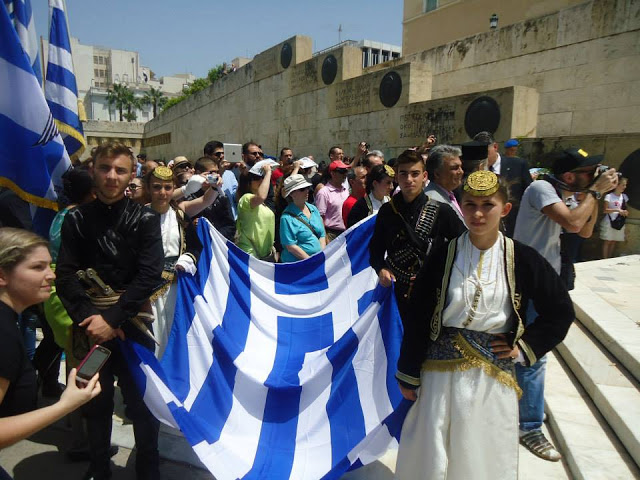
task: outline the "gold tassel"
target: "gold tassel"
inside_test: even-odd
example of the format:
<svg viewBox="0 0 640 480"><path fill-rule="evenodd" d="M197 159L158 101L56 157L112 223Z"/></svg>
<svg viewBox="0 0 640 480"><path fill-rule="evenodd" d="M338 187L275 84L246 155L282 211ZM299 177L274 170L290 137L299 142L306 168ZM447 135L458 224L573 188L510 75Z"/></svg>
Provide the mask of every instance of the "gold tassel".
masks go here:
<svg viewBox="0 0 640 480"><path fill-rule="evenodd" d="M423 364L422 369L428 371L448 372L455 371L465 371L474 368L480 368L488 375L492 377L502 384L515 390L519 400L522 395L522 391L513 375L509 374L487 360L472 347L459 332L453 341L454 346L463 356L463 358L443 360L426 360Z"/></svg>

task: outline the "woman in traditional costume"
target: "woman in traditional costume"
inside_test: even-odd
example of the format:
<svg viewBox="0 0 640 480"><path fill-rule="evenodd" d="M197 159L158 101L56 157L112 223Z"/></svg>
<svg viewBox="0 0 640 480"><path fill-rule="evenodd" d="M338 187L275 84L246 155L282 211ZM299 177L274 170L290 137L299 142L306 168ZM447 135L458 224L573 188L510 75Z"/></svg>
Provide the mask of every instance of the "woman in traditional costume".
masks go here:
<svg viewBox="0 0 640 480"><path fill-rule="evenodd" d="M414 401L403 426L396 471L397 479L516 479L518 472L518 398L520 391L515 378L515 362L530 365L563 340L574 317L572 302L564 285L549 263L533 249L504 236L499 230L500 222L511 210L506 188L491 171L479 171L471 174L465 182L461 206L469 230L434 253L416 281L413 298L420 299L420 305L413 306L411 319L406 325L396 377L404 398ZM525 311L530 300L539 314L535 322L525 328Z"/></svg>
<svg viewBox="0 0 640 480"><path fill-rule="evenodd" d="M174 316L177 291L176 286L177 282L176 271L185 272L191 275L196 274L196 266L202 247L194 226L187 215L172 201L174 189L173 174L169 167L159 166L149 173L145 179L151 198L151 208L160 214L161 231L165 260L164 270L162 275L166 283L154 293L151 299L153 313L155 320L153 329L155 337L160 345L156 347L156 357L161 358L166 347Z"/></svg>
<svg viewBox="0 0 640 480"><path fill-rule="evenodd" d="M375 165L366 176L366 194L355 203L349 213L347 220L347 229L367 217L376 214L382 205L390 200L390 196L394 186L393 181L395 174L394 170L387 165Z"/></svg>

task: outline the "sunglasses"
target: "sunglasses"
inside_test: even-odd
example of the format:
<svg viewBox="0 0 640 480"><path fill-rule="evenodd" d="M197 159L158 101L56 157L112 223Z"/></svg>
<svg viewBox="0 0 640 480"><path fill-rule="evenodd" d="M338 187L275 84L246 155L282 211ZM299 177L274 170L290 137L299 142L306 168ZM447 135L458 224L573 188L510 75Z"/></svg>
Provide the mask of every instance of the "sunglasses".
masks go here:
<svg viewBox="0 0 640 480"><path fill-rule="evenodd" d="M335 172L342 174L347 174L348 171L345 169L336 169Z"/></svg>
<svg viewBox="0 0 640 480"><path fill-rule="evenodd" d="M151 186L153 191L159 192L159 191L163 190L168 192L174 189L174 186L171 184L152 184Z"/></svg>
<svg viewBox="0 0 640 480"><path fill-rule="evenodd" d="M131 191L135 191L139 188L141 187L134 183L132 183L128 185L128 187Z"/></svg>
<svg viewBox="0 0 640 480"><path fill-rule="evenodd" d="M219 158L223 156L224 155L224 151L221 151L213 153L213 155Z"/></svg>
<svg viewBox="0 0 640 480"><path fill-rule="evenodd" d="M248 152L249 155L262 157L264 156L263 152Z"/></svg>

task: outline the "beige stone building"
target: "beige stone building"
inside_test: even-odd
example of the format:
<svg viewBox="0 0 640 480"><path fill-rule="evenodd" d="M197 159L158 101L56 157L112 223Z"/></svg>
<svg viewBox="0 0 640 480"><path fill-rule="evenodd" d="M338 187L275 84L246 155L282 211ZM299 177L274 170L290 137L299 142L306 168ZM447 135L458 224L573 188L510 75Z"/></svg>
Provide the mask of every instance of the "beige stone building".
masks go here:
<svg viewBox="0 0 640 480"><path fill-rule="evenodd" d="M194 159L201 155L203 145L214 138L229 143L240 143L252 139L260 143L267 153L275 154L286 145L299 155L312 154L318 160L326 159L329 146L340 145L352 156L361 139L382 150L388 158L422 142L432 132L443 142L456 143L467 141L478 130L492 130L499 142L515 136L523 140L522 153L534 166L548 151L579 144L593 153L604 153L611 166L620 166L640 145L640 3L636 0L592 0L580 2L514 2L513 17L487 7L482 25L455 28L439 21L431 30L441 28L441 42L431 47L423 38L421 47L407 45L412 22L452 9L485 6L490 2L461 0L422 15L405 11L404 54L398 59L363 68L361 50L349 46L313 56L310 37L295 36L269 49L213 85L169 109L145 125L143 146L152 157L169 159L182 154ZM638 225L640 217L635 209L629 222L629 251L637 251L640 244ZM634 208L640 207L640 180L631 179L629 190ZM488 17L498 12L499 24L495 30L488 29ZM631 158L626 164L627 171L632 171Z"/></svg>
<svg viewBox="0 0 640 480"><path fill-rule="evenodd" d="M506 1L486 0L404 0L403 21L403 54L407 55L430 49L453 41L489 31L491 27L491 16L497 15L497 28L501 28L554 13L583 2L585 0L510 0Z"/></svg>

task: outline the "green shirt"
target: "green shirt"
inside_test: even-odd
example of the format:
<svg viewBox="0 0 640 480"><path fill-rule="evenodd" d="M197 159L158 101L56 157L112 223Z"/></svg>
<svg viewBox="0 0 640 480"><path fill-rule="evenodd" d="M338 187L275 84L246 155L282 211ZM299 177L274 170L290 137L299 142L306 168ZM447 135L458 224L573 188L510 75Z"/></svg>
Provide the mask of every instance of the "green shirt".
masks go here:
<svg viewBox="0 0 640 480"><path fill-rule="evenodd" d="M251 199L256 196L253 194L245 194L240 199L238 203L238 211L237 226L238 238L236 245L244 251L258 258L262 258L270 254L274 242L275 234L275 216L272 210L263 204L255 208L251 208Z"/></svg>

